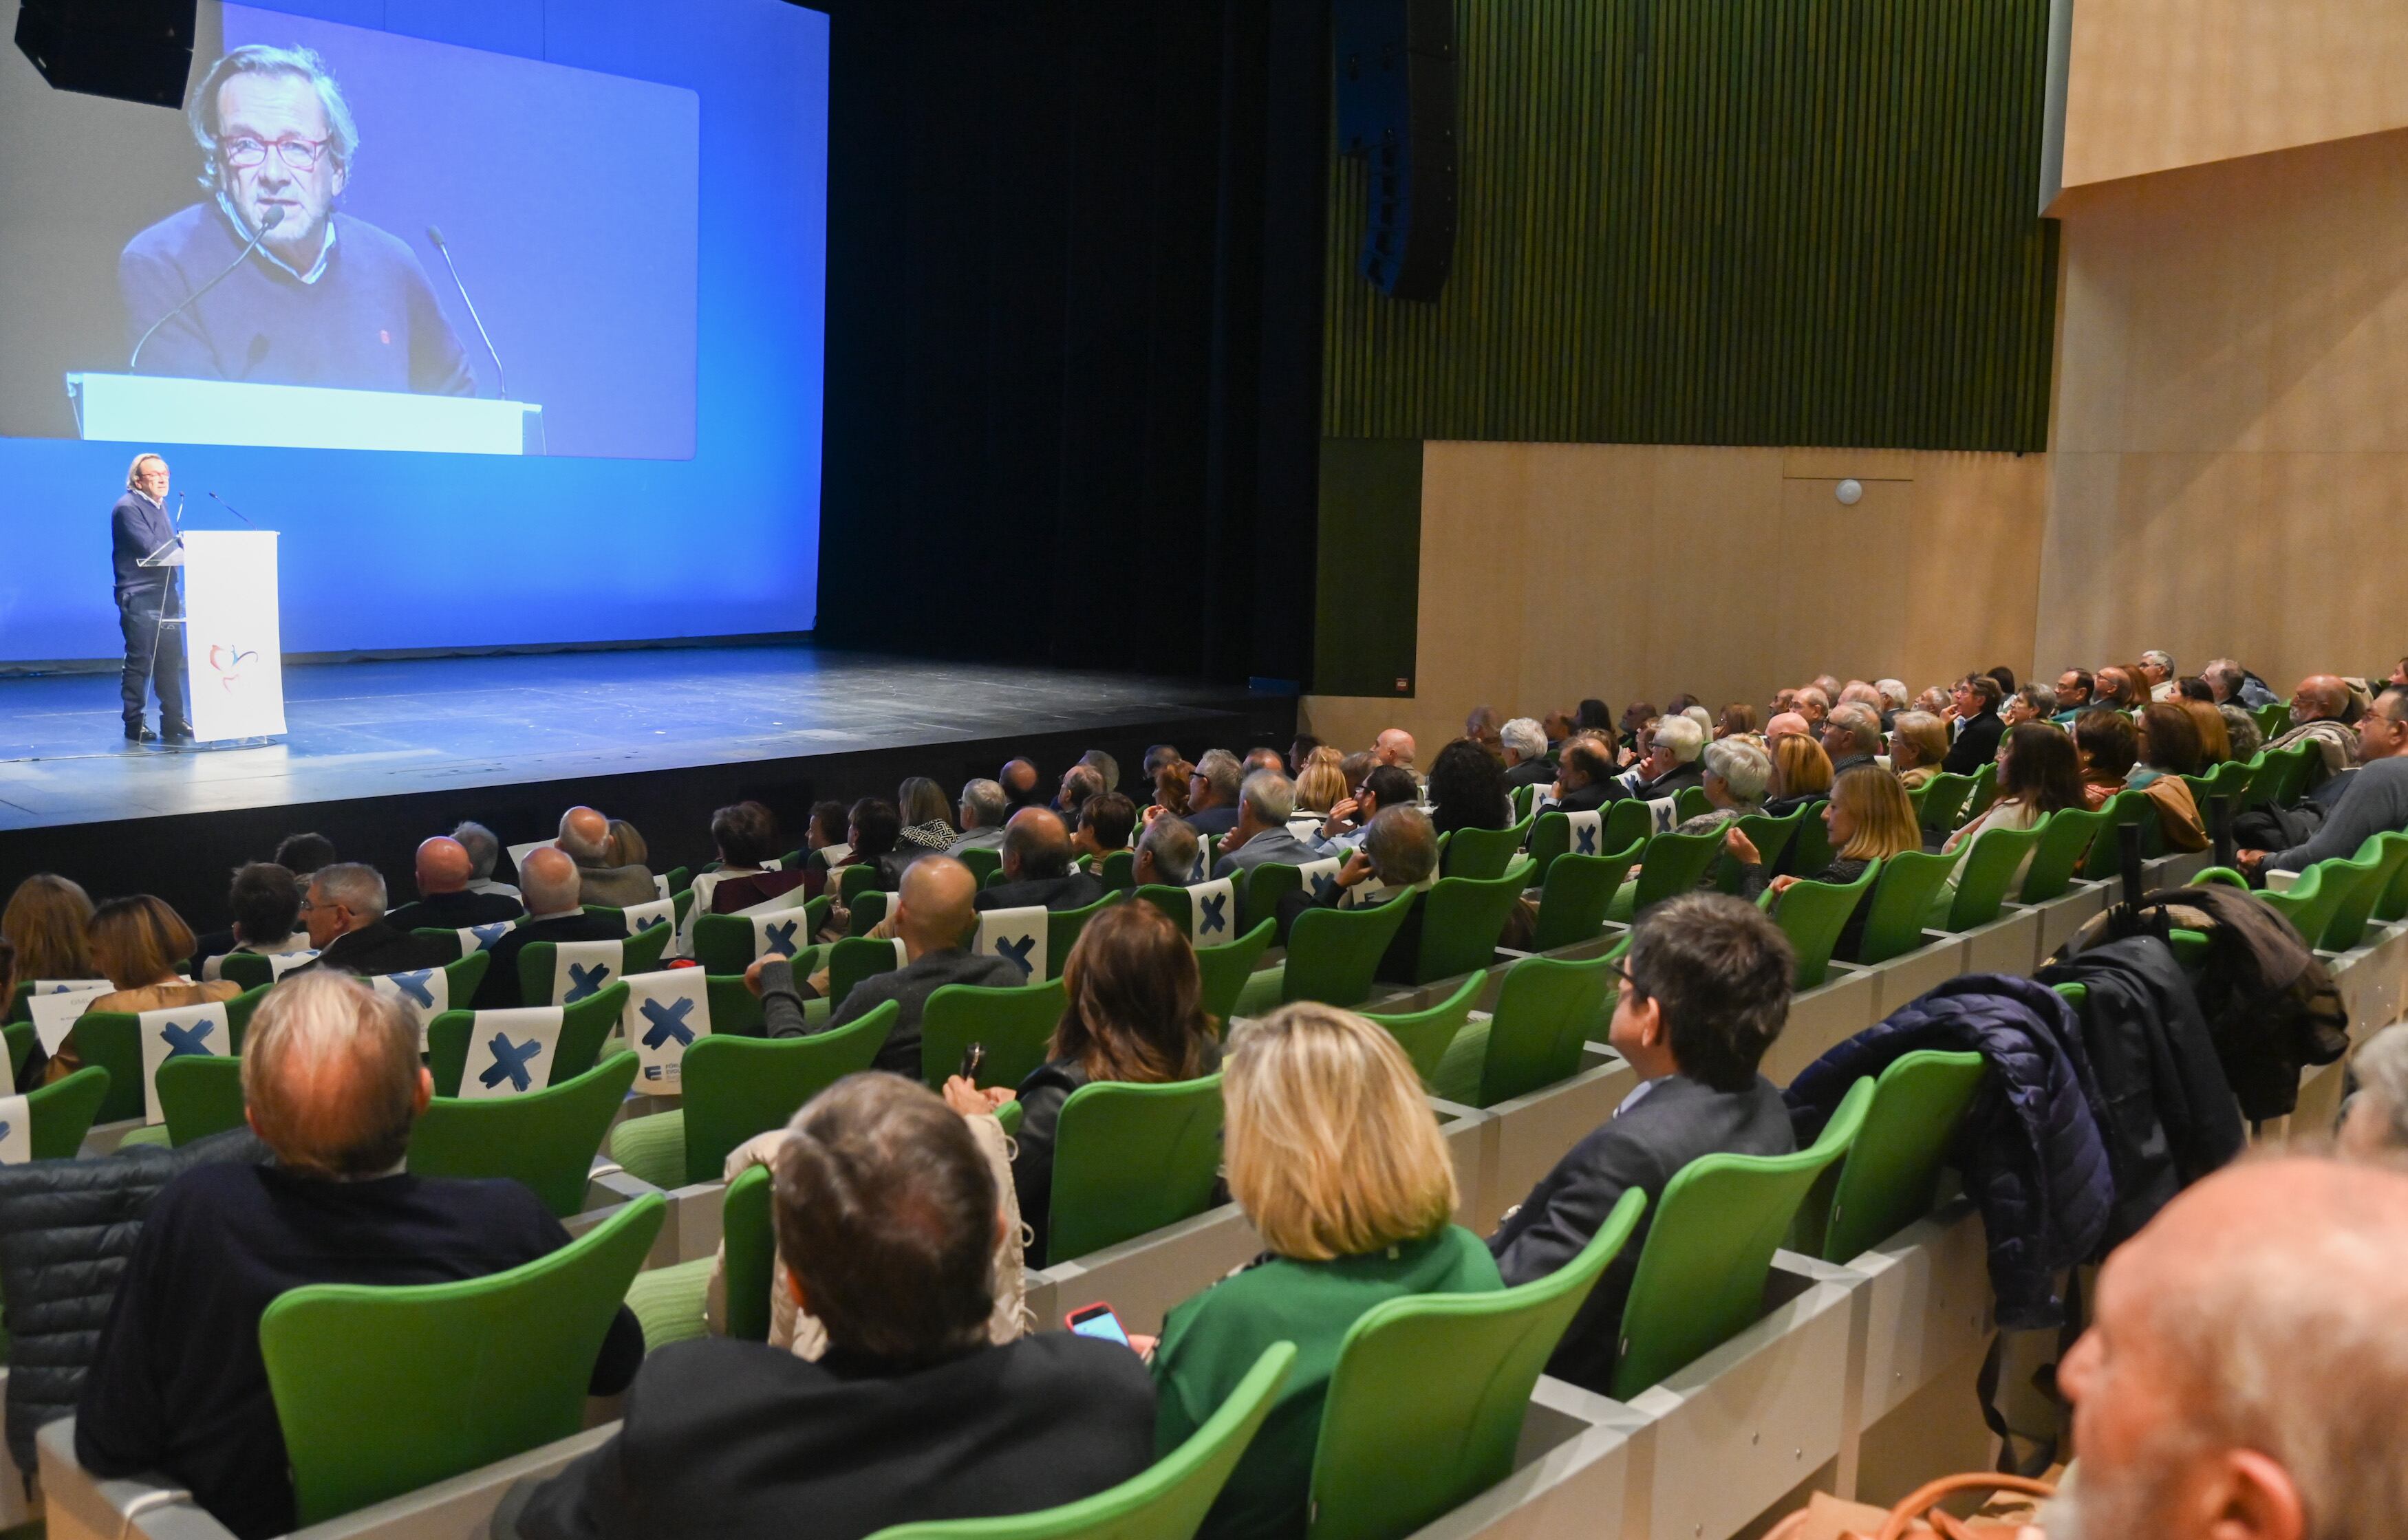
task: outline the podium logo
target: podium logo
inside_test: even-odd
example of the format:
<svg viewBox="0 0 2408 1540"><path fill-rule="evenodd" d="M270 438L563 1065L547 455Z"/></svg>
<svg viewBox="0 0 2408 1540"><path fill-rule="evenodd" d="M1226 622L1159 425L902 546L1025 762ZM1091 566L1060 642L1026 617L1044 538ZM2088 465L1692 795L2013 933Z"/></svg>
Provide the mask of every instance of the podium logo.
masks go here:
<svg viewBox="0 0 2408 1540"><path fill-rule="evenodd" d="M256 662L259 655L256 649L238 649L227 644L211 644L208 652L208 664L225 691L232 692L250 665Z"/></svg>

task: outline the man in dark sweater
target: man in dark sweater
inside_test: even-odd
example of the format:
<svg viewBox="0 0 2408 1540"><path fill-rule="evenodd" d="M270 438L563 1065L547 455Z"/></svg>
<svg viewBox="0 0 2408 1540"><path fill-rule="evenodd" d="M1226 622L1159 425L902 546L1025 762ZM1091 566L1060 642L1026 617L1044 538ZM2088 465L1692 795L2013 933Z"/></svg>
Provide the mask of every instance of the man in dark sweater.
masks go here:
<svg viewBox="0 0 2408 1540"><path fill-rule="evenodd" d="M891 1526L1026 1513L1078 1501L1141 1473L1154 1462L1154 1394L1145 1364L1125 1347L1068 1333L1041 1333L990 1346L991 1258L1004 1229L996 1180L963 1119L930 1091L892 1076L849 1077L803 1107L773 1159L775 1238L796 1302L825 1326L828 1350L817 1363L764 1344L711 1338L669 1346L649 1360L627 1395L621 1433L496 1516L527 1540L857 1540Z"/></svg>
<svg viewBox="0 0 2408 1540"><path fill-rule="evenodd" d="M471 891L474 863L466 848L451 836L436 836L421 843L415 857L415 883L419 900L389 912L387 921L402 932L419 928L459 929L517 919L525 913L520 900L501 894Z"/></svg>
<svg viewBox="0 0 2408 1540"><path fill-rule="evenodd" d="M2244 849L2237 853L2243 869L2254 875L2272 870L2297 873L2327 859L2355 857L2368 837L2380 833L2408 831L2408 691L2387 687L2357 722L2358 756L2363 767L2348 775L2340 796L2324 823L2305 842L2281 851Z"/></svg>
<svg viewBox="0 0 2408 1540"><path fill-rule="evenodd" d="M472 1001L472 1009L515 1008L525 1005L518 962L526 946L538 942L624 940L624 923L618 916L587 914L581 907L581 873L572 856L555 847L545 847L530 851L519 866L522 892L528 917L488 949L491 960Z"/></svg>
<svg viewBox="0 0 2408 1540"><path fill-rule="evenodd" d="M401 240L365 221L333 211L359 145L356 126L337 86L315 53L252 44L221 57L191 93L189 117L204 156L203 181L215 194L139 233L125 247L119 263L132 371L177 377L358 390L469 395L477 390L465 354L415 254ZM246 260L242 255L255 234L264 237Z"/></svg>
<svg viewBox="0 0 2408 1540"><path fill-rule="evenodd" d="M318 957L296 971L337 970L363 977L443 966L455 956L452 942L415 936L386 920L387 892L382 878L373 868L358 863L341 863L321 868L310 877L300 914Z"/></svg>
<svg viewBox="0 0 2408 1540"><path fill-rule="evenodd" d="M191 741L192 734L185 709L183 626L161 624L164 619L181 615L175 566L145 567L142 562L175 543L176 530L164 506L171 478L166 461L154 453L137 455L128 470L127 489L111 511L112 567L124 653L120 678L125 737L130 743L159 740L145 725L146 692L154 688L161 706L162 733L171 742Z"/></svg>
<svg viewBox="0 0 2408 1540"><path fill-rule="evenodd" d="M244 1540L288 1533L296 1519L288 1461L260 1349L260 1318L278 1295L306 1284L420 1285L481 1277L541 1258L568 1243L565 1230L528 1189L515 1182L420 1178L404 1171L412 1122L427 1106L433 1084L418 1060L416 1025L405 1010L340 973L322 972L285 981L252 1015L241 1066L251 1123L278 1157L275 1166L204 1165L171 1181L154 1199L119 1288L80 1397L75 1430L78 1460L104 1478L160 1472ZM632 1379L645 1349L640 1327L623 1306L591 1373L593 1393L614 1394Z"/></svg>
<svg viewBox="0 0 2408 1540"><path fill-rule="evenodd" d="M1008 822L1001 850L1001 883L976 893L973 905L979 911L1042 906L1053 912L1084 908L1104 898L1106 891L1098 877L1071 870L1071 842L1063 820L1049 809L1034 806L1015 812Z"/></svg>
<svg viewBox="0 0 2408 1540"><path fill-rule="evenodd" d="M1608 1038L1641 1078L1610 1120L1584 1139L1506 1216L1488 1243L1508 1286L1529 1282L1562 1268L1593 1239L1620 1198L1635 1186L1650 1200L1638 1230L1594 1288L1549 1362L1548 1373L1603 1393L1617 1363L1623 1311L1656 1206L1672 1177L1690 1162L1708 1154L1777 1155L1794 1152L1795 1143L1783 1096L1756 1069L1785 1020L1795 960L1787 940L1767 915L1743 900L1709 892L1668 900L1641 920L1625 960Z"/></svg>
<svg viewBox="0 0 2408 1540"><path fill-rule="evenodd" d="M847 1025L891 1000L900 1002L900 1013L875 1059L875 1067L916 1079L921 1077L922 1017L929 995L947 984L1008 987L1023 982L1021 971L1006 958L975 955L965 947L977 923L972 903L977 881L967 866L948 856L926 855L914 862L904 875L891 920L906 949L907 966L857 982L822 1028L807 1023L803 1003L820 996L808 981L796 977L790 960L774 956L760 958L746 972L747 982L762 999L766 1035L773 1038L804 1036ZM1016 817L1054 816L1041 809L1029 809Z"/></svg>

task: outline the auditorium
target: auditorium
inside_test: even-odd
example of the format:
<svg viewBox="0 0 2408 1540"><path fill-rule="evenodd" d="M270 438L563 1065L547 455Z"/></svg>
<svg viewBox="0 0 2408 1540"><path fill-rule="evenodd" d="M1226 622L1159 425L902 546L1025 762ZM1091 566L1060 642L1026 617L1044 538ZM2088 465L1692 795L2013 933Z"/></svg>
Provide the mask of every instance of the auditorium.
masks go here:
<svg viewBox="0 0 2408 1540"><path fill-rule="evenodd" d="M2399 1540L2408 1505L2408 610L2384 583L2408 562L2408 7L2356 0L0 0L0 1540Z"/></svg>

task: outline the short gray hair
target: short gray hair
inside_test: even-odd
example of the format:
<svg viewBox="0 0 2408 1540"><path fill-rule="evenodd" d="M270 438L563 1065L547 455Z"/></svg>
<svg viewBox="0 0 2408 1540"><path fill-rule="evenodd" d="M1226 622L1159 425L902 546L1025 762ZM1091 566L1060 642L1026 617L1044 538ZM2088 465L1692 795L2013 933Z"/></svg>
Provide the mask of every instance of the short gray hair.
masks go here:
<svg viewBox="0 0 2408 1540"><path fill-rule="evenodd" d="M240 75L267 75L304 78L311 83L322 104L330 130L329 152L339 169L349 170L360 143L356 122L342 92L322 57L314 50L255 44L232 49L214 63L188 98L187 114L190 130L205 160L199 181L214 195L222 167L217 100L223 84Z"/></svg>
<svg viewBox="0 0 2408 1540"><path fill-rule="evenodd" d="M1135 847L1140 851L1152 851L1158 876L1171 883L1184 886L1194 875L1199 853L1199 839L1191 824L1174 815L1166 813L1156 817L1143 831Z"/></svg>
<svg viewBox="0 0 2408 1540"><path fill-rule="evenodd" d="M1884 678L1873 682L1885 706L1894 711L1907 707L1911 703L1912 697L1904 681L1895 678Z"/></svg>
<svg viewBox="0 0 2408 1540"><path fill-rule="evenodd" d="M1543 727L1537 720L1525 717L1511 719L1499 730L1500 742L1504 747L1512 749L1526 762L1544 757L1547 748L1547 739Z"/></svg>
<svg viewBox="0 0 2408 1540"><path fill-rule="evenodd" d="M2359 1083L2358 1096L2374 1096L2386 1115L2386 1142L2397 1148L2408 1151L2408 1023L2391 1025L2374 1034L2358 1050L2349 1066Z"/></svg>
<svg viewBox="0 0 2408 1540"><path fill-rule="evenodd" d="M2142 663L2164 668L2171 676L2174 670L2174 662L2169 653L2161 649L2148 649L2141 653L2139 660Z"/></svg>
<svg viewBox="0 0 2408 1540"><path fill-rule="evenodd" d="M1722 780L1737 802L1753 804L1761 803L1770 782L1770 762L1768 754L1753 743L1741 738L1730 737L1711 741L1702 751L1703 768Z"/></svg>
<svg viewBox="0 0 2408 1540"><path fill-rule="evenodd" d="M1438 861L1437 834L1430 819L1416 806L1403 806L1381 808L1366 830L1363 848L1382 882L1391 887L1415 887L1433 874Z"/></svg>
<svg viewBox="0 0 2408 1540"><path fill-rule="evenodd" d="M2057 709L2057 696L2053 687L2043 683L2032 682L2021 687L2018 693L2039 717L2045 718L2054 716Z"/></svg>
<svg viewBox="0 0 2408 1540"><path fill-rule="evenodd" d="M2229 749L2233 760L2244 760L2254 755L2264 746L2264 735L2254 717L2244 707L2231 702L2228 702L2216 707L2227 724Z"/></svg>
<svg viewBox="0 0 2408 1540"><path fill-rule="evenodd" d="M1091 749L1084 752L1078 763L1095 770L1101 776L1104 791L1117 791L1121 783L1120 767L1115 757L1101 749Z"/></svg>
<svg viewBox="0 0 2408 1540"><path fill-rule="evenodd" d="M975 817L979 828L1002 828L1010 811L1009 798L1000 783L991 778L979 777L966 782L961 791L961 802L966 811Z"/></svg>
<svg viewBox="0 0 2408 1540"><path fill-rule="evenodd" d="M163 457L154 451L144 451L136 455L129 463L125 483L127 490L135 490L143 466L148 462L157 461L164 468L166 463Z"/></svg>
<svg viewBox="0 0 2408 1540"><path fill-rule="evenodd" d="M1214 749L1206 751L1197 763L1196 774L1205 779L1216 797L1233 800L1239 795L1243 776L1242 764L1235 755L1225 749Z"/></svg>
<svg viewBox="0 0 2408 1540"><path fill-rule="evenodd" d="M382 919L389 902L385 881L373 867L358 863L340 863L321 868L312 875L309 882L328 902L348 907L353 914L371 920Z"/></svg>
<svg viewBox="0 0 2408 1540"><path fill-rule="evenodd" d="M408 1009L337 968L309 969L277 984L251 1016L239 1064L243 1093L258 1132L283 1164L326 1176L353 1177L378 1176L400 1164L407 1153L420 1080L417 1024ZM339 1062L349 1073L326 1073Z"/></svg>
<svg viewBox="0 0 2408 1540"><path fill-rule="evenodd" d="M1826 720L1826 728L1836 728L1843 732L1862 753L1876 754L1883 746L1884 737L1878 711L1861 702L1847 702L1833 706Z"/></svg>
<svg viewBox="0 0 2408 1540"><path fill-rule="evenodd" d="M1253 809L1257 819L1267 825L1283 824L1295 812L1295 785L1286 776L1271 770L1258 770L1244 779L1241 790L1244 804Z"/></svg>
<svg viewBox="0 0 2408 1540"><path fill-rule="evenodd" d="M463 848L471 861L473 880L490 879L496 864L501 848L496 836L481 823L463 820L450 836Z"/></svg>
<svg viewBox="0 0 2408 1540"><path fill-rule="evenodd" d="M1667 752L1675 763L1686 763L1697 760L1706 740L1707 730L1686 715L1673 715L1659 718L1653 730L1653 744Z"/></svg>

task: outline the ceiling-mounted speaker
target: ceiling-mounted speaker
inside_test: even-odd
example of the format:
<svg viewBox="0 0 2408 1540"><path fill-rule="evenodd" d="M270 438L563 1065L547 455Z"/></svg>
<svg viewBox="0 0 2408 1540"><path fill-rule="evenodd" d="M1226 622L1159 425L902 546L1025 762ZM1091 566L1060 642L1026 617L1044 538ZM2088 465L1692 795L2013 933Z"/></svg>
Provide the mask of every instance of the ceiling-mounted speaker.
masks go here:
<svg viewBox="0 0 2408 1540"><path fill-rule="evenodd" d="M1451 271L1457 220L1458 147L1458 86L1454 0L1336 0L1334 10L1337 116L1340 151L1367 162L1368 218L1358 265L1367 280L1394 298L1435 301Z"/></svg>
<svg viewBox="0 0 2408 1540"><path fill-rule="evenodd" d="M191 66L194 39L195 0L22 0L14 34L17 45L52 88L175 108L181 107Z"/></svg>

